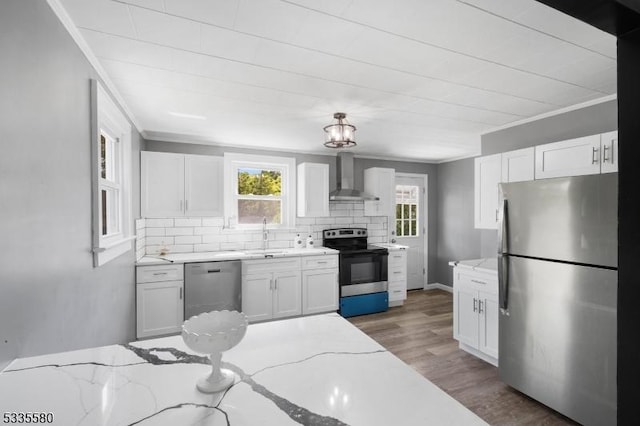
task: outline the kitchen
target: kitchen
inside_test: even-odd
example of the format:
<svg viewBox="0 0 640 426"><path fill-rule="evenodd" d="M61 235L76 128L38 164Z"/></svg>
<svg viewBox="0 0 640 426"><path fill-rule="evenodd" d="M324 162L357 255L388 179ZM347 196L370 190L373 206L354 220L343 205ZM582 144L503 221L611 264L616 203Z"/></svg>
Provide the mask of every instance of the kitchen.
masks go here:
<svg viewBox="0 0 640 426"><path fill-rule="evenodd" d="M7 248L3 250L2 341L2 365L18 357L133 341L135 337L134 253L128 253L94 269L91 248L90 156L88 142L90 101L87 81L100 77L79 51L56 16L45 2L10 2L3 5L4 32L10 30L15 44L2 44L12 65L3 67L3 97L8 103L3 104L3 116L8 124L4 140L13 144L2 158L3 182L11 184L2 188L4 226ZM388 167L404 173L428 174L428 283L452 284L450 261L495 256L496 231L474 230L473 225L473 159L439 163L406 162L418 154L410 151L397 160L384 161L356 156L354 166L355 188L364 188L364 170L373 167ZM488 155L513 149L609 131L618 128L616 102L613 98L605 102L483 135L481 148L473 154ZM187 144L160 138L146 138L134 130L131 143L133 150L219 155L223 148L199 143ZM321 127L330 122L332 113L340 110L337 105L316 118L319 124L291 130L321 147L323 137ZM330 188L335 188L336 165L334 156L293 152L297 164L305 161L329 164ZM132 200L140 199L140 170L134 162L132 177ZM356 121L357 113L345 109L359 133L373 128L375 121ZM274 155L272 150L258 150L254 148L230 147L229 152ZM167 117L147 117L158 129ZM27 32L15 22L29 23L39 30ZM359 147L366 148L368 139L358 135ZM133 203L134 218L140 215L139 207ZM389 159L396 147L381 156ZM286 115L269 121L282 122ZM236 124L227 114L222 118ZM382 125L385 120L382 114L378 120Z"/></svg>

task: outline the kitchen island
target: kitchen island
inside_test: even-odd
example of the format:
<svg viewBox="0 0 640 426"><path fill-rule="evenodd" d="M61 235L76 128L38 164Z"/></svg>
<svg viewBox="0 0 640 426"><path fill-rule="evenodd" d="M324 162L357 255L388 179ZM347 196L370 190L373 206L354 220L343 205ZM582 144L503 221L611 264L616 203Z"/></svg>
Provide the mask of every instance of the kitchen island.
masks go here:
<svg viewBox="0 0 640 426"><path fill-rule="evenodd" d="M54 424L65 425L194 425L284 425L289 424L348 425L476 425L485 424L481 419L416 372L337 314L326 314L251 325L239 345L223 354L223 365L237 374L235 384L225 393L204 394L195 389L195 381L210 369L207 358L189 351L179 335L163 338L14 360L0 375L0 408L2 412L41 412L53 414Z"/></svg>

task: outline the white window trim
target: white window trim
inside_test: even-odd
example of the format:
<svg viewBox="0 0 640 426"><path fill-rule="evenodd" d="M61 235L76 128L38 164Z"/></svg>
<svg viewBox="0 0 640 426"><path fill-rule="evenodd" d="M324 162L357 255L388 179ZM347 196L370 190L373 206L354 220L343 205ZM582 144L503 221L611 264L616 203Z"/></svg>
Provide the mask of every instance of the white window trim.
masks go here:
<svg viewBox="0 0 640 426"><path fill-rule="evenodd" d="M100 266L132 249L134 237L133 232L132 202L131 149L131 125L101 85L95 80L91 80L91 128L92 178L92 234L94 267ZM113 135L118 138L120 146L121 163L119 169L121 181L121 194L118 211L120 227L120 233L102 237L100 226L101 209L100 182L100 154L99 145L100 131L102 127L108 128Z"/></svg>
<svg viewBox="0 0 640 426"><path fill-rule="evenodd" d="M274 167L282 170L282 186L281 190L282 210L282 225L267 224L268 229L287 229L295 226L296 210L296 163L295 158L285 157L266 156L232 153L224 153L224 174L225 178L224 205L225 222L228 228L235 229L261 229L262 224L237 224L238 215L236 198L237 184L237 168L241 167L262 168Z"/></svg>

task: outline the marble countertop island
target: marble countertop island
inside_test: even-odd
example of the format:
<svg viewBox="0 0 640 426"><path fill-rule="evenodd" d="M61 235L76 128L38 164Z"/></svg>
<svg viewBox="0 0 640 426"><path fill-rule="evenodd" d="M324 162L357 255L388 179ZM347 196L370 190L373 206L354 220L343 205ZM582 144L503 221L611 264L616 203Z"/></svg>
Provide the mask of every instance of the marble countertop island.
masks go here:
<svg viewBox="0 0 640 426"><path fill-rule="evenodd" d="M250 325L244 338L239 345L223 354L223 366L235 372L237 376L233 386L223 393L203 394L196 389L195 381L210 370L208 358L191 352L178 336L14 360L0 375L0 412L51 412L57 425L285 425L293 424L314 425L478 425L486 423L408 366L336 313Z"/></svg>

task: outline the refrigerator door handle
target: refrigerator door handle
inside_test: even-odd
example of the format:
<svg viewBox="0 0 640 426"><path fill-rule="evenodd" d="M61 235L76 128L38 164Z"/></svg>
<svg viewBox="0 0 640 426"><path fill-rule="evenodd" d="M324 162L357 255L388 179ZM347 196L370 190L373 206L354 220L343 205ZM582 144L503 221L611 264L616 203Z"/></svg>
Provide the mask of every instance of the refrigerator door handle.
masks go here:
<svg viewBox="0 0 640 426"><path fill-rule="evenodd" d="M508 200L504 198L502 207L498 215L498 254L503 254L508 252L508 246L507 242L508 238Z"/></svg>
<svg viewBox="0 0 640 426"><path fill-rule="evenodd" d="M504 198L500 216L499 214L498 235L498 254L497 258L499 291L500 312L504 315L509 315L508 308L508 293L509 289L508 280L508 255L504 255L508 252L508 200Z"/></svg>
<svg viewBox="0 0 640 426"><path fill-rule="evenodd" d="M501 254L497 255L498 269L499 296L500 310L501 314L509 316L508 305L508 294L509 290L508 273L508 257Z"/></svg>

